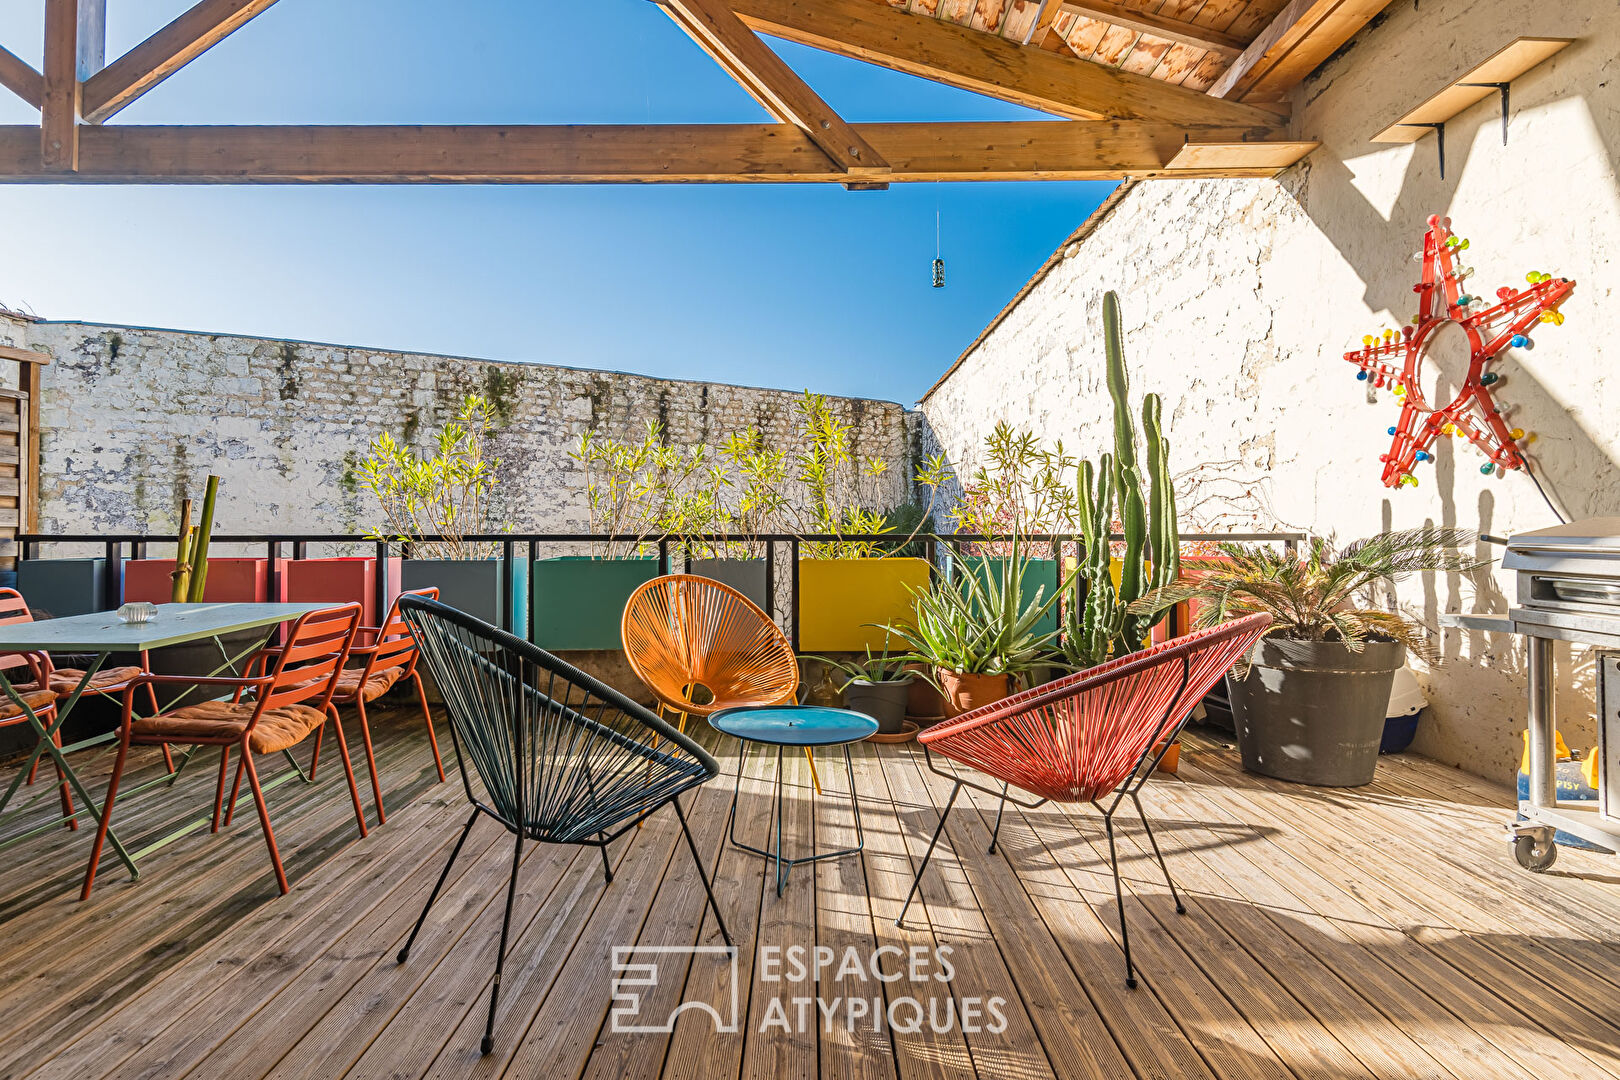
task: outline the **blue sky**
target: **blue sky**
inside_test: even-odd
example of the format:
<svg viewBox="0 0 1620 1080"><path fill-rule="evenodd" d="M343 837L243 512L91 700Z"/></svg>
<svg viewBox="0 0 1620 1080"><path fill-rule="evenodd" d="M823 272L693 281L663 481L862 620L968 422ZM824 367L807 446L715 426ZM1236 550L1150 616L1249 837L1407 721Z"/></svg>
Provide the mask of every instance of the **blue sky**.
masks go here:
<svg viewBox="0 0 1620 1080"><path fill-rule="evenodd" d="M1112 186L1108 184L924 185L855 194L836 186L498 187L0 187L0 305L26 306L42 316L269 335L880 397L914 401ZM488 0L283 0L120 115L122 123L548 123L761 122L766 114L647 0L592 0L587 5ZM850 121L1019 119L1039 114L793 45L772 43ZM109 0L109 59L186 8L184 0ZM38 66L41 2L0 5L0 42ZM37 114L0 90L0 123L37 123ZM930 288L937 208L948 286Z"/></svg>

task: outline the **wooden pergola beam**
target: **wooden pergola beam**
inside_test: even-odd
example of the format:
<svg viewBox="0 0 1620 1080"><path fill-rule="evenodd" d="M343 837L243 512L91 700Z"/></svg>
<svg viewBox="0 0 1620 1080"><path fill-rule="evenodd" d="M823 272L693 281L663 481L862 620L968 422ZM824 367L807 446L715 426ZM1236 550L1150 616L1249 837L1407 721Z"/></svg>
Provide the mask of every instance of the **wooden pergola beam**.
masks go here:
<svg viewBox="0 0 1620 1080"><path fill-rule="evenodd" d="M1249 41L1212 28L1151 12L1125 7L1110 0L1062 0L1062 10L1088 18L1103 21L1175 42L1210 51L1229 58L1236 58L1248 45Z"/></svg>
<svg viewBox="0 0 1620 1080"><path fill-rule="evenodd" d="M80 165L75 173L52 172L43 163L37 127L0 127L0 182L157 183L559 183L782 182L847 183L850 178L799 128L787 124L711 125L540 126L274 126L252 127L86 126L80 129ZM1118 180L1126 177L1275 175L1276 165L1166 171L1185 143L1243 143L1247 129L1132 122L1009 122L858 124L853 127L890 164L892 181ZM1300 157L1315 144L1292 144Z"/></svg>
<svg viewBox="0 0 1620 1080"><path fill-rule="evenodd" d="M1209 96L1226 99L1263 98L1284 92L1296 85L1388 6L1391 0L1291 0L1209 89Z"/></svg>
<svg viewBox="0 0 1620 1080"><path fill-rule="evenodd" d="M887 173L890 168L883 158L738 17L723 0L659 0L664 12L779 121L797 126L848 174L865 176Z"/></svg>
<svg viewBox="0 0 1620 1080"><path fill-rule="evenodd" d="M731 0L732 9L752 30L1072 119L1115 119L1251 127L1261 131L1275 128L1279 118L1264 110L1210 96L1142 76L1052 53L943 21L920 17L868 0Z"/></svg>
<svg viewBox="0 0 1620 1080"><path fill-rule="evenodd" d="M42 169L48 171L71 171L77 167L79 149L78 132L81 107L81 84L78 77L79 53L78 47L79 13L78 0L46 0L44 29L43 90L41 105L41 123L38 133Z"/></svg>
<svg viewBox="0 0 1620 1080"><path fill-rule="evenodd" d="M83 93L83 116L91 124L105 121L275 3L275 0L202 0L86 81Z"/></svg>
<svg viewBox="0 0 1620 1080"><path fill-rule="evenodd" d="M29 64L4 47L0 47L0 84L17 95L27 104L37 109L42 106L44 94L44 80L42 75Z"/></svg>

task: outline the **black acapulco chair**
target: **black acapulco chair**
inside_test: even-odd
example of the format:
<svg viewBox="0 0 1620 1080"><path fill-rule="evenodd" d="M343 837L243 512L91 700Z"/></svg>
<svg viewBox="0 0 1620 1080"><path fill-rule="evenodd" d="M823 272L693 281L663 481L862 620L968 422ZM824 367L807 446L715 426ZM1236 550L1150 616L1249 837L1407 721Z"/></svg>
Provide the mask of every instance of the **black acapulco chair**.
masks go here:
<svg viewBox="0 0 1620 1080"><path fill-rule="evenodd" d="M724 941L733 945L678 797L720 774L719 763L690 738L627 697L532 644L437 601L407 594L399 598L399 609L413 633L446 706L458 767L473 810L398 960L403 963L478 816L488 816L514 835L514 853L482 1053L490 1053L515 890L525 841L593 846L601 850L605 878L613 881L606 846L668 803L673 806ZM486 799L476 794L466 768L469 760L483 783Z"/></svg>

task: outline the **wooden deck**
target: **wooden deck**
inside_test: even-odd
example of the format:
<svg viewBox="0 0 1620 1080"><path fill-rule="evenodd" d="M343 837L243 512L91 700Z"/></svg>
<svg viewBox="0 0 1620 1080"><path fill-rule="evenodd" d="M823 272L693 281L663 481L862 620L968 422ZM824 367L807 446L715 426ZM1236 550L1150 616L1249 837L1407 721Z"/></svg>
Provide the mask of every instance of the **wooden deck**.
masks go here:
<svg viewBox="0 0 1620 1080"><path fill-rule="evenodd" d="M730 780L696 794L690 817L741 951L735 974L740 1031L718 1034L709 1015L688 1010L670 1033L618 1034L611 1023L611 948L719 943L672 815L664 813L614 847L615 881L604 888L597 852L532 846L524 861L494 1054L478 1054L511 847L505 834L481 824L407 964L394 960L465 816L459 784L436 785L418 719L402 711L380 718L380 755L392 816L359 842L339 769L269 795L294 892L278 898L251 810L224 835L193 834L148 859L136 884L109 858L90 904L74 902L90 836L61 832L0 853L0 1077L679 1077L859 1078L1298 1077L1620 1077L1620 862L1568 850L1546 877L1519 871L1501 838L1509 792L1416 757L1386 758L1374 787L1341 793L1272 783L1239 772L1232 751L1209 737L1190 738L1180 777L1151 783L1147 800L1190 910L1180 918L1132 823L1124 827L1125 901L1142 982L1135 993L1124 988L1114 896L1099 819L1053 807L1008 817L999 855L987 855L989 812L982 800L955 814L904 930L893 922L946 790L910 747L861 747L856 761L867 845L863 856L797 869L778 900L761 860L722 843ZM771 945L872 951L949 948L952 981L884 982L830 969L819 985L771 980ZM809 1015L800 1029L795 997L946 1003L1000 998L999 1015L911 1031ZM658 1021L681 999L729 1006L732 971L724 957L665 954L640 1016ZM823 768L828 795L811 799L802 761L789 763L788 838L827 847L851 842L841 769ZM165 834L210 804L212 771L201 767L119 822L136 845ZM755 844L765 840L769 786L745 780L739 827Z"/></svg>

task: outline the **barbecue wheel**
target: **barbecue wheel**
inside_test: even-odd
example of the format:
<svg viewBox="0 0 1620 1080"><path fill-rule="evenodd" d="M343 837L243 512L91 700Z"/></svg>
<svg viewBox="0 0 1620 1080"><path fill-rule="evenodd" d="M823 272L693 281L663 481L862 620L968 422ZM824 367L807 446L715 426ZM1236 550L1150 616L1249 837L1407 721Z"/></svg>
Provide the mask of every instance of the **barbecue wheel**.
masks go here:
<svg viewBox="0 0 1620 1080"><path fill-rule="evenodd" d="M1515 837L1513 844L1515 857L1520 866L1533 872L1540 873L1550 868L1557 859L1557 846L1551 838L1539 839L1535 836L1526 834Z"/></svg>

